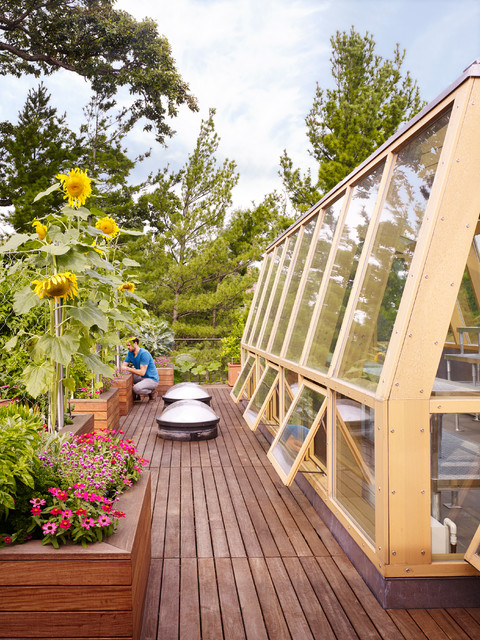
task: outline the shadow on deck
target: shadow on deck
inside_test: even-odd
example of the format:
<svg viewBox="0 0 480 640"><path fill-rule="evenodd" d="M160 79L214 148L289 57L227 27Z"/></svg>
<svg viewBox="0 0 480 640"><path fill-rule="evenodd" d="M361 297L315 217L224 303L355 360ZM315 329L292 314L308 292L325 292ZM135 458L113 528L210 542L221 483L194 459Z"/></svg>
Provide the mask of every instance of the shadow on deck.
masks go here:
<svg viewBox="0 0 480 640"><path fill-rule="evenodd" d="M209 640L264 639L385 639L480 640L480 609L383 610L309 502L296 485L288 488L282 484L266 457L268 443L260 433L252 433L243 420L241 411L231 400L227 386L212 386L212 407L221 417L217 439L201 442L173 442L158 438L155 418L163 409L163 401L137 403L121 423L127 437L134 440L141 454L149 460L152 477L152 558L145 605L142 640L197 639Z"/></svg>

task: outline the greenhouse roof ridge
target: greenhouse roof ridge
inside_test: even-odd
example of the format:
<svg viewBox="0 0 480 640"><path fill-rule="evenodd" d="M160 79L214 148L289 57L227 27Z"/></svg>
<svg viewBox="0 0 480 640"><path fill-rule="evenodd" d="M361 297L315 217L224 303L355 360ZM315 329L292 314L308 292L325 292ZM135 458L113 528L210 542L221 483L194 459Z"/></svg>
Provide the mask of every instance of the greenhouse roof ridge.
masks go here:
<svg viewBox="0 0 480 640"><path fill-rule="evenodd" d="M381 154L385 148L389 146L407 130L413 126L438 104L454 91L469 78L474 77L480 77L480 56L470 64L457 79L442 92L415 115L412 119L400 126L398 130L367 158L340 182L328 192L324 196L297 219L281 234L267 246L266 251L267 251L276 244L304 219L308 216L333 194L341 189L345 183L349 181L377 156Z"/></svg>

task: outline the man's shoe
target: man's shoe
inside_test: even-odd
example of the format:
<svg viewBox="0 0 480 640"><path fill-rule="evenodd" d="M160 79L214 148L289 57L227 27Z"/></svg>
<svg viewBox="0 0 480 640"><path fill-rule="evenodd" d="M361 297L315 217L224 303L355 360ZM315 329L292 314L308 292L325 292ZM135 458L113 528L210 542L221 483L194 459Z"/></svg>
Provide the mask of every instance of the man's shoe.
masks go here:
<svg viewBox="0 0 480 640"><path fill-rule="evenodd" d="M141 398L140 397L138 394L134 393L133 394L133 401L137 401Z"/></svg>
<svg viewBox="0 0 480 640"><path fill-rule="evenodd" d="M156 395L157 397L156 391L152 391L149 396L149 401L155 401L156 399Z"/></svg>

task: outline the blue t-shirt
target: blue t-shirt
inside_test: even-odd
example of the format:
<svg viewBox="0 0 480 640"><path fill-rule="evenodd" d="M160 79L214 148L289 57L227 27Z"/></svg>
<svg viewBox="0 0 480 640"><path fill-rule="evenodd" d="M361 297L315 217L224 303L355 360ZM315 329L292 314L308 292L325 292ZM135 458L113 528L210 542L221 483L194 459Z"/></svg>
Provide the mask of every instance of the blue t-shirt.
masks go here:
<svg viewBox="0 0 480 640"><path fill-rule="evenodd" d="M135 369L140 369L140 365L147 365L146 374L145 372L144 378L152 379L157 382L159 381L158 373L153 359L150 353L144 348L140 348L136 357L132 352L128 352L126 357L125 362L133 363Z"/></svg>

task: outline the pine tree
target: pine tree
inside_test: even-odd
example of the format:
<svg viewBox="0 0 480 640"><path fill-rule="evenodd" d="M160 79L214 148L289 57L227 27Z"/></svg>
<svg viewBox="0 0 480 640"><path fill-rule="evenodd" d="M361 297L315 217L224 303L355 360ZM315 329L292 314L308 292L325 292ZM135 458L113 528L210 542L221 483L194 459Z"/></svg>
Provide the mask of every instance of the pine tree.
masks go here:
<svg viewBox="0 0 480 640"><path fill-rule="evenodd" d="M24 107L19 113L17 125L7 121L0 123L0 206L13 206L13 210L4 216L17 230L31 230L31 222L34 218L43 216L61 202L61 194L53 194L53 198L33 202L35 195L50 186L53 176L63 169L67 169L76 164L81 156L81 140L65 124L66 114L58 115L56 108L50 105L50 95L43 84L29 91Z"/></svg>
<svg viewBox="0 0 480 640"><path fill-rule="evenodd" d="M405 51L401 52L397 43L391 60L385 60L375 53L375 41L368 31L363 37L352 28L349 32L337 32L331 39L332 50L331 69L335 88L324 90L317 84L312 107L306 119L307 134L311 147L309 153L318 163L317 176L308 171L302 176L285 150L280 160L280 171L285 187L293 205L298 211L305 211L342 180L398 129L401 123L410 120L423 105L417 84L408 72L402 76Z"/></svg>

